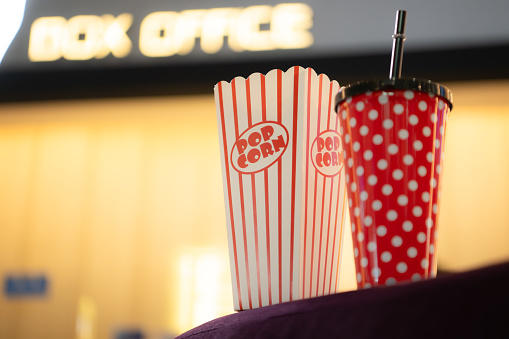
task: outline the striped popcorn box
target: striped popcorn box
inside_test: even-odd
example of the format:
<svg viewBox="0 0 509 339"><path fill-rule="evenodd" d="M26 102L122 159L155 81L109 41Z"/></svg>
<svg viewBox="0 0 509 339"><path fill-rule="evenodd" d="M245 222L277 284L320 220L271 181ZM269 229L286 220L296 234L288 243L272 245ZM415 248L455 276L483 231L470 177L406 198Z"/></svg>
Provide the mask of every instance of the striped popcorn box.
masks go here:
<svg viewBox="0 0 509 339"><path fill-rule="evenodd" d="M325 74L317 75L313 69L295 66L286 71L272 70L266 76L256 72L246 79L238 77L229 82L219 82L214 89L219 132L232 285L235 310L245 310L289 301L334 293L338 291L339 267L344 225L347 212L342 140L340 135L341 123L334 111L334 97L339 89L338 83L330 80Z"/></svg>

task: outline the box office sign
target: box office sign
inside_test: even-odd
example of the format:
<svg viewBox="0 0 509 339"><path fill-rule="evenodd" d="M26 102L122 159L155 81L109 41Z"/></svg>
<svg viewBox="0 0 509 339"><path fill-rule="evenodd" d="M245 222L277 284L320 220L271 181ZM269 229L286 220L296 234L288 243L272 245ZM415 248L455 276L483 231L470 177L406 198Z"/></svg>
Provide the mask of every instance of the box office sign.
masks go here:
<svg viewBox="0 0 509 339"><path fill-rule="evenodd" d="M186 55L196 48L207 54L215 54L225 47L235 52L307 48L313 44L313 37L311 33L313 11L308 5L301 3L286 3L273 6L259 5L240 8L231 7L177 11L160 11L151 13L144 17L139 28L139 40L134 42L130 33L133 23L133 14L125 13L115 16L110 14L98 15L78 15L67 19L60 16L39 17L31 25L28 53L31 62L48 62L63 58L69 60L88 60L93 58L100 59L112 55L117 58L127 57L136 46L145 57L170 57L174 55Z"/></svg>
<svg viewBox="0 0 509 339"><path fill-rule="evenodd" d="M402 6L400 0L388 0L381 2L362 0L353 1L303 0L288 3L282 0L223 0L213 3L202 0L177 1L161 0L148 0L144 2L132 0L97 0L77 1L55 0L8 0L0 3L0 11L4 19L0 20L0 70L27 70L105 66L110 67L152 64L192 64L250 60L287 60L293 57L351 56L387 53L387 32L392 30L394 12ZM413 19L408 22L407 33L412 38L405 47L407 51L438 50L442 48L482 47L488 44L509 44L509 21L506 14L509 10L509 1L471 2L464 11L457 11L465 5L461 0L430 0L425 2L414 2L408 10ZM433 25L429 24L429 17L433 17Z"/></svg>

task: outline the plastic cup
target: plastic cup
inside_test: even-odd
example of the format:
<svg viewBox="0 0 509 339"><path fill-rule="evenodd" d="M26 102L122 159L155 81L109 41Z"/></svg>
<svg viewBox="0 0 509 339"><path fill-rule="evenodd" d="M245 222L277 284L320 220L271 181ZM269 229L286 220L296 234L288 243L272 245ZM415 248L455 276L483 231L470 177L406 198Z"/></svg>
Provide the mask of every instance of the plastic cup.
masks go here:
<svg viewBox="0 0 509 339"><path fill-rule="evenodd" d="M215 94L223 174L223 181L234 305L234 310L244 310L299 299L337 292L343 227L346 208L346 192L341 139L339 134L340 120L334 111L334 97L340 86L323 74L317 75L312 69L295 66L286 71L272 70L266 76L256 72L247 79L238 77L229 82L222 81L215 86Z"/></svg>
<svg viewBox="0 0 509 339"><path fill-rule="evenodd" d="M437 252L438 220L441 192L441 176L443 172L445 129L448 115L452 106L452 94L446 87L429 81L412 79L389 79L385 80L362 82L341 88L336 98L336 110L345 129L342 133L348 195L358 288L380 285L389 285L404 281L424 279L437 276Z"/></svg>

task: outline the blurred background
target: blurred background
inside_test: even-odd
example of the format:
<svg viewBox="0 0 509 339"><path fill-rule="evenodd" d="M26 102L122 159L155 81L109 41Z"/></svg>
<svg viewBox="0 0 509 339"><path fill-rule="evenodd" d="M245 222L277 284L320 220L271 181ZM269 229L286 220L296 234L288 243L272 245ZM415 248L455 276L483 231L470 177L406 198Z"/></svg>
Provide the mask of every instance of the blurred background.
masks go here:
<svg viewBox="0 0 509 339"><path fill-rule="evenodd" d="M285 70L294 65L311 67L344 85L354 81L388 76L395 10L408 10L403 75L435 80L449 87L454 95L454 107L448 123L439 235L439 275L468 270L509 260L509 40L508 1L385 1L381 3L319 0L288 3L273 1L214 1L168 1L98 0L88 1L32 0L0 3L0 71L0 276L2 284L0 299L0 339L45 338L101 339L106 338L171 338L202 323L233 312L218 137L213 89L214 83L276 68ZM339 287L344 291L356 289L351 240L346 234Z"/></svg>

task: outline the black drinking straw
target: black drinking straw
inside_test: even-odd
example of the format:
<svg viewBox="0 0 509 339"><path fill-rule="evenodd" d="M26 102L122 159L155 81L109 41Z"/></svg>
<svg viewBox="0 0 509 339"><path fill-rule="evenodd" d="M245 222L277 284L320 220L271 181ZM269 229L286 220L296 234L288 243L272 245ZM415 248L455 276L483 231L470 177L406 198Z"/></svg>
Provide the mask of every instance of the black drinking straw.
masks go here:
<svg viewBox="0 0 509 339"><path fill-rule="evenodd" d="M453 98L451 91L446 87L432 81L412 78L401 78L401 74L403 54L403 45L406 38L404 33L406 21L406 11L402 10L398 10L396 16L396 20L393 38L393 46L392 51L390 73L389 78L366 81L362 81L354 83L341 87L336 97L336 112L339 113L340 108L340 104L349 98L369 92L378 91L410 90L429 93L436 95L446 100L452 110Z"/></svg>
<svg viewBox="0 0 509 339"><path fill-rule="evenodd" d="M393 43L391 60L390 73L390 80L399 79L401 76L401 71L403 55L403 45L406 38L404 34L406 21L406 11L402 10L398 10L396 16L395 27L393 36Z"/></svg>

